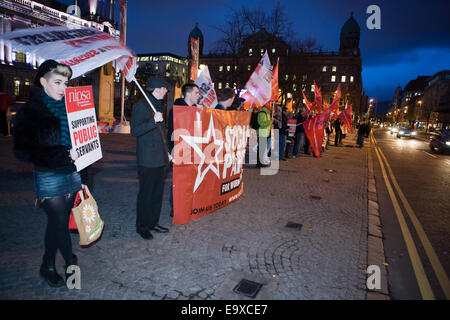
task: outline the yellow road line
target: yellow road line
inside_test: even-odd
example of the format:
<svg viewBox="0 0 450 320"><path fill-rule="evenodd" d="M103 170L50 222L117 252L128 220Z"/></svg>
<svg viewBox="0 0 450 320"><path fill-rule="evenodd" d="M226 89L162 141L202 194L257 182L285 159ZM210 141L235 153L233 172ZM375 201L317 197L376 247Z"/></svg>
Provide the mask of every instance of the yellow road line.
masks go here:
<svg viewBox="0 0 450 320"><path fill-rule="evenodd" d="M383 152L379 149L381 155L385 162L394 186L415 228L419 238L423 246L434 271L444 292L447 299L450 299L450 283L446 273L422 226L416 216L412 208L406 198L399 185Z"/></svg>
<svg viewBox="0 0 450 320"><path fill-rule="evenodd" d="M428 155L434 158L437 158L437 156L431 154L426 151L422 151L424 150L421 151Z"/></svg>
<svg viewBox="0 0 450 320"><path fill-rule="evenodd" d="M407 226L406 220L403 215L399 204L388 178L385 167L382 160L374 139L373 135L371 135L372 141L374 142L375 148L374 149L377 155L388 192L392 201L397 218L399 222L402 233L410 258L416 278L423 300L434 300L435 298L430 284L426 275L416 247L413 240L412 236Z"/></svg>

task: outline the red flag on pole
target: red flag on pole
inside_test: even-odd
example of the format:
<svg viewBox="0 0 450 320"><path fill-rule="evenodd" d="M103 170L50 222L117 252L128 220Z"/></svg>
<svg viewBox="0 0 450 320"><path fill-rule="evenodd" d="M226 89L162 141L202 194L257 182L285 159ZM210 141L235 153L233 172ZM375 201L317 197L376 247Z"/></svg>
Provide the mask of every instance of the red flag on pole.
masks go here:
<svg viewBox="0 0 450 320"><path fill-rule="evenodd" d="M241 98L245 99L244 106L243 105L244 110L247 110L251 108L255 108L259 109L262 107L254 97L253 97L248 91L243 94L242 94Z"/></svg>
<svg viewBox="0 0 450 320"><path fill-rule="evenodd" d="M320 157L321 149L322 151L322 146L324 131L324 126L329 117L329 114L326 112L305 121L303 123L304 130L306 135L309 140L314 153L316 157ZM328 114L328 118L327 115Z"/></svg>
<svg viewBox="0 0 450 320"><path fill-rule="evenodd" d="M350 130L351 133L352 131L352 105L349 106L337 116L345 123Z"/></svg>
<svg viewBox="0 0 450 320"><path fill-rule="evenodd" d="M272 85L271 83L272 89L272 95L270 101L277 101L279 97L278 94L279 94L278 79L278 73L279 59L278 57L277 63L273 71L272 76Z"/></svg>
<svg viewBox="0 0 450 320"><path fill-rule="evenodd" d="M292 112L293 99L291 99L286 106L287 110L290 112Z"/></svg>
<svg viewBox="0 0 450 320"><path fill-rule="evenodd" d="M314 89L315 97L314 101L315 107L318 112L321 112L322 110L322 95L320 90L317 86L314 80Z"/></svg>
<svg viewBox="0 0 450 320"><path fill-rule="evenodd" d="M307 108L309 112L313 110L313 106L311 102L310 103L306 97L305 93L302 90L304 101L305 101L305 105Z"/></svg>

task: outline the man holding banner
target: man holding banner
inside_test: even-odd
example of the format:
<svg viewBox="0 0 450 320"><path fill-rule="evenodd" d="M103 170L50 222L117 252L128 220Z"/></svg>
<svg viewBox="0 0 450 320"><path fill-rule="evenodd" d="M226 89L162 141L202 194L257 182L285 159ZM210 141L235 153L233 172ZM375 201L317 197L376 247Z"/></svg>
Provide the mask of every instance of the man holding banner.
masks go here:
<svg viewBox="0 0 450 320"><path fill-rule="evenodd" d="M137 137L137 158L139 182L139 190L137 198L137 207L136 230L139 235L144 239L149 240L153 238L151 231L162 233L167 233L169 229L158 225L161 211L163 195L164 179L168 163L168 155L161 134L158 127L160 124L165 129L162 112L162 100L169 89L169 85L164 79L156 77L150 77L147 81L146 95L156 109L156 114L152 111L144 98L139 100L133 107L133 112L131 122L131 135Z"/></svg>

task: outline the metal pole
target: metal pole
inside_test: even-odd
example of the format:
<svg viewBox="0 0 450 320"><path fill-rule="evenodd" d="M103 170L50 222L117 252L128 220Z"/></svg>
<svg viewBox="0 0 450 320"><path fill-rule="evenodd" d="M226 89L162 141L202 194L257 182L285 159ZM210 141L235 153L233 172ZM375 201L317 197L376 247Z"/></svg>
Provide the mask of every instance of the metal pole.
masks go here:
<svg viewBox="0 0 450 320"><path fill-rule="evenodd" d="M125 78L122 72L121 94L121 118L120 123L123 124L124 117L124 113L125 93ZM125 1L124 9L123 16L124 14L123 21L122 31L123 33L123 44L125 47L126 43L126 39L127 19L127 1Z"/></svg>

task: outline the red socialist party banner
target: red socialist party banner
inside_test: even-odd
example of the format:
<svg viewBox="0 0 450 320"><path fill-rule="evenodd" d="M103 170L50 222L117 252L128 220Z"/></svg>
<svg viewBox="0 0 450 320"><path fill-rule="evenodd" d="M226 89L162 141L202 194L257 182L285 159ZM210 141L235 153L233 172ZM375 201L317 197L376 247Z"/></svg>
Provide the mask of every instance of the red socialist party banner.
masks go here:
<svg viewBox="0 0 450 320"><path fill-rule="evenodd" d="M304 130L306 135L309 140L314 153L316 157L320 157L321 149L322 151L322 146L324 131L324 126L329 117L329 112L325 112L321 114L305 121L303 123Z"/></svg>
<svg viewBox="0 0 450 320"><path fill-rule="evenodd" d="M243 192L242 170L245 159L247 140L250 134L250 112L240 111L228 111L205 108L201 109L185 106L174 106L174 143L173 180L174 224L184 224L222 208L239 199Z"/></svg>

